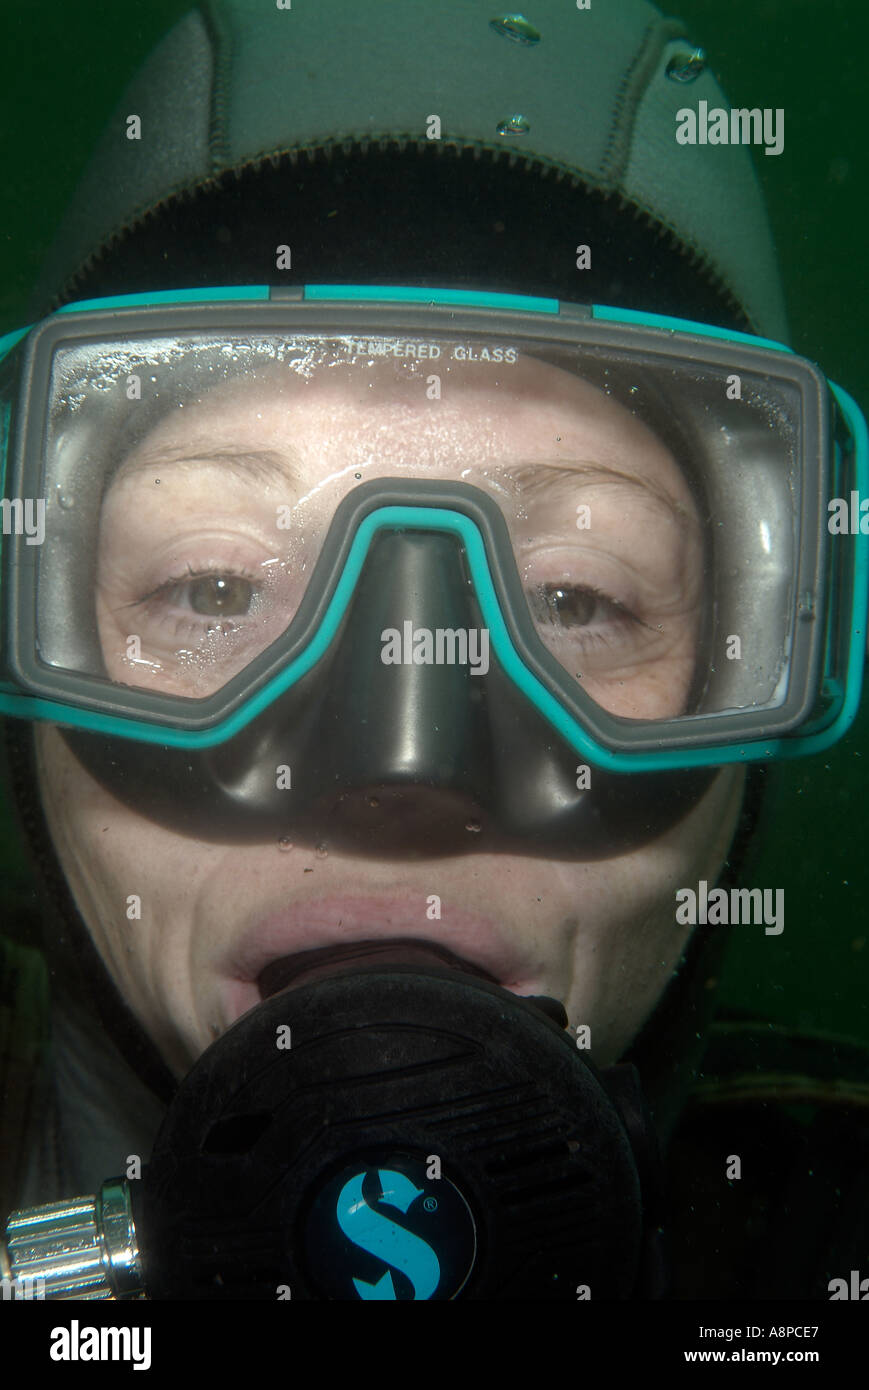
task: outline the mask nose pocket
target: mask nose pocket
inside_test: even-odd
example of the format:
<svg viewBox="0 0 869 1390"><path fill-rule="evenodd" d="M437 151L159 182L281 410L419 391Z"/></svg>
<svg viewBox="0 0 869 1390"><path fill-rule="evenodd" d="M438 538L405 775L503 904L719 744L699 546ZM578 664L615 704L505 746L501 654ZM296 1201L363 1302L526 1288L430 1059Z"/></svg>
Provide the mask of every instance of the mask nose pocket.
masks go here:
<svg viewBox="0 0 869 1390"><path fill-rule="evenodd" d="M238 737L207 755L225 790L240 797L264 795L275 766L292 762L294 811L305 805L328 839L377 840L393 850L404 845L455 853L473 840L493 793L493 757L486 689L493 659L459 540L441 533L384 531L375 537L335 640L314 670ZM268 798L279 805L280 792Z"/></svg>
<svg viewBox="0 0 869 1390"><path fill-rule="evenodd" d="M477 798L483 794L491 776L491 739L486 720L486 678L489 668L489 637L471 586L460 542L439 534L384 532L374 540L332 659L322 714L336 727L340 724L350 736L340 752L342 770L355 785L410 782L434 785Z"/></svg>

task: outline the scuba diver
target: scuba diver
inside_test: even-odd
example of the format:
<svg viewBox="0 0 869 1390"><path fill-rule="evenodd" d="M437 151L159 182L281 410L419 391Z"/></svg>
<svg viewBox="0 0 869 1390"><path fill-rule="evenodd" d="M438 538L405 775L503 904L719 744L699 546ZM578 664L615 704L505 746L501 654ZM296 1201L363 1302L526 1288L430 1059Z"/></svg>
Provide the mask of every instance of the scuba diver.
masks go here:
<svg viewBox="0 0 869 1390"><path fill-rule="evenodd" d="M864 1050L827 1047L744 1018L715 1034L715 984L733 925L774 938L784 929L783 890L740 877L760 817L766 764L831 747L854 719L865 651L866 544L828 528L828 502L867 488L865 422L849 394L791 351L775 254L749 149L684 140L686 109L730 109L699 48L646 0L579 7L540 0L523 16L460 0L386 7L203 0L164 39L125 92L76 194L35 293L30 324L0 341L4 491L2 687L7 779L40 888L39 943L10 923L1 965L9 1042L0 1061L3 1145L0 1275L41 1281L48 1299L829 1299L831 1280L869 1264Z"/></svg>

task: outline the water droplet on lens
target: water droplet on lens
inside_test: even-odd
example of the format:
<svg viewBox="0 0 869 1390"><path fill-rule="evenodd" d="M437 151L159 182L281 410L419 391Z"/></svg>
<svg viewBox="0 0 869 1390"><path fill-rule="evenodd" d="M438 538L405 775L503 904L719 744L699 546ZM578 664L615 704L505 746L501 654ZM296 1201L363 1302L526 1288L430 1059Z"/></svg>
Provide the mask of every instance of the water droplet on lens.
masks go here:
<svg viewBox="0 0 869 1390"><path fill-rule="evenodd" d="M283 852L288 852L293 850L294 846L293 842L287 837L280 837L277 843L279 850Z"/></svg>
<svg viewBox="0 0 869 1390"><path fill-rule="evenodd" d="M328 856L328 847L324 844L318 844L315 849L315 853L318 858L323 859Z"/></svg>
<svg viewBox="0 0 869 1390"><path fill-rule="evenodd" d="M666 68L666 75L670 80L684 84L691 83L697 79L705 69L707 61L707 55L700 46L687 49L683 49L673 56L669 61Z"/></svg>
<svg viewBox="0 0 869 1390"><path fill-rule="evenodd" d="M498 124L497 129L497 133L501 135L530 133L530 124L526 118L522 115L517 113L510 116Z"/></svg>
<svg viewBox="0 0 869 1390"><path fill-rule="evenodd" d="M472 833L479 833L481 830L481 822L477 820L472 820L466 823L465 829Z"/></svg>
<svg viewBox="0 0 869 1390"><path fill-rule="evenodd" d="M540 42L541 34L536 29L523 15L513 13L490 21L490 28L500 35L520 43L525 46L533 46Z"/></svg>

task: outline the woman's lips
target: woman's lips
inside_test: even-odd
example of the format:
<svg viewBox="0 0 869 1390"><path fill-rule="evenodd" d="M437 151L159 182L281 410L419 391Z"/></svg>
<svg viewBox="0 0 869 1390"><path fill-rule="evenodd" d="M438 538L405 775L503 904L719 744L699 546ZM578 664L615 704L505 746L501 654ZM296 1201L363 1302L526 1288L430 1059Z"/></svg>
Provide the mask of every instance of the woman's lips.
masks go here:
<svg viewBox="0 0 869 1390"><path fill-rule="evenodd" d="M225 1028L276 990L321 972L339 952L349 966L357 955L368 964L381 954L392 962L446 964L484 977L519 995L546 993L490 918L441 905L442 919L421 930L426 900L408 901L407 897L372 898L347 896L299 902L251 922L227 954L219 969L226 982L222 991Z"/></svg>
<svg viewBox="0 0 869 1390"><path fill-rule="evenodd" d="M347 945L316 948L282 957L266 966L256 981L262 998L268 998L291 985L296 986L360 965L376 965L443 966L497 983L489 974L470 962L464 960L442 946L413 940L389 939L367 940Z"/></svg>

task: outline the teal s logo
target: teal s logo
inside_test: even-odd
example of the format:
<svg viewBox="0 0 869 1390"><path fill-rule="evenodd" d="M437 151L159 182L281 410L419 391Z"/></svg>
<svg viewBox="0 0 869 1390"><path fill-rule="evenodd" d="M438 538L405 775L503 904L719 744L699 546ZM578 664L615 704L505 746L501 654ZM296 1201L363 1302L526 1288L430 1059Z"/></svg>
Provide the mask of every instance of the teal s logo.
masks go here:
<svg viewBox="0 0 869 1390"><path fill-rule="evenodd" d="M381 1195L376 1206L370 1206L362 1194L364 1171L349 1179L339 1194L336 1214L339 1225L346 1236L364 1250L379 1257L390 1266L405 1273L413 1286L415 1300L430 1300L440 1281L440 1264L432 1247L418 1236L389 1219L381 1210L381 1205L392 1206L405 1214L416 1199L424 1195L424 1188L418 1188L403 1173L381 1168L378 1174L381 1187ZM396 1296L391 1275L388 1268L376 1285L354 1277L353 1282L361 1299L378 1299L395 1300Z"/></svg>
<svg viewBox="0 0 869 1390"><path fill-rule="evenodd" d="M415 1301L453 1299L465 1285L475 1262L477 1229L468 1203L449 1178L428 1179L425 1159L392 1153L380 1159L363 1160L347 1166L320 1189L309 1212L304 1236L308 1270L327 1298L373 1301Z"/></svg>

